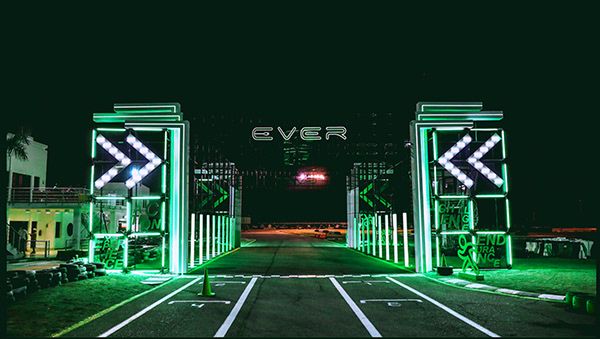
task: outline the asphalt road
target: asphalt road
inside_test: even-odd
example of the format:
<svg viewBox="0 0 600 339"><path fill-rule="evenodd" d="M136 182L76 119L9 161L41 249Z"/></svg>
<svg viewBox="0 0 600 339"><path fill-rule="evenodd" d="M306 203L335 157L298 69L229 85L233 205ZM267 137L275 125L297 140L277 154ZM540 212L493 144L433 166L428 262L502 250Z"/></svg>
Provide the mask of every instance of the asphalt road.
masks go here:
<svg viewBox="0 0 600 339"><path fill-rule="evenodd" d="M210 281L215 297L202 297L197 295L202 289L202 269L195 275L184 276L71 332L65 336L201 337L206 336L282 337L310 337L427 336L477 337L486 336L557 336L562 337L591 336L595 334L595 319L588 315L569 312L561 304L465 290L440 284L418 275L405 272L381 261L366 256L329 241L272 231L251 233L244 236L256 239L254 243L207 265L210 275L217 275Z"/></svg>

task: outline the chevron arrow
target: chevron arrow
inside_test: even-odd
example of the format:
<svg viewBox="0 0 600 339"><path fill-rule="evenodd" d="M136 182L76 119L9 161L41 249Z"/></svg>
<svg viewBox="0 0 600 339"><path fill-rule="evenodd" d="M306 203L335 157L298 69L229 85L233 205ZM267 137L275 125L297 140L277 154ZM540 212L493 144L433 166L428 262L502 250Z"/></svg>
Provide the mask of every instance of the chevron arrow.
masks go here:
<svg viewBox="0 0 600 339"><path fill-rule="evenodd" d="M472 179L470 178L450 161L467 145L473 140L468 133L463 138L456 143L447 151L443 155L436 160L442 166L450 173L466 186L467 188L471 188L474 183Z"/></svg>
<svg viewBox="0 0 600 339"><path fill-rule="evenodd" d="M138 183L146 176L150 173L159 165L164 161L162 160L140 141L134 136L131 134L127 136L126 141L149 161L145 166L138 170L136 169L132 170L132 175L125 183L128 188L132 188Z"/></svg>
<svg viewBox="0 0 600 339"><path fill-rule="evenodd" d="M493 148L501 139L499 135L495 133L480 147L467 159L468 163L470 164L498 187L502 187L504 180L479 160Z"/></svg>
<svg viewBox="0 0 600 339"><path fill-rule="evenodd" d="M101 175L100 178L95 181L95 187L99 189L101 188L113 179L114 177L131 163L131 160L101 134L98 134L96 138L96 142L100 145L112 156L119 162L112 167L106 172Z"/></svg>

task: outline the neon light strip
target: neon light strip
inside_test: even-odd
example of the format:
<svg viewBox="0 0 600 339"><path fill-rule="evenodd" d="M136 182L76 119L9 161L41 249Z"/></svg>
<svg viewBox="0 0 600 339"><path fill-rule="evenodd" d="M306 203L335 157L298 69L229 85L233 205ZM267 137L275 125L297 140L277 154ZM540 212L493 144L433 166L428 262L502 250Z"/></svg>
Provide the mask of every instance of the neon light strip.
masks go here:
<svg viewBox="0 0 600 339"><path fill-rule="evenodd" d="M477 198L484 198L482 199L489 198L503 198L507 197L503 194L479 194L474 196Z"/></svg>
<svg viewBox="0 0 600 339"><path fill-rule="evenodd" d="M397 219L397 214L393 213L392 216L393 237L393 249L394 263L398 263L398 238Z"/></svg>
<svg viewBox="0 0 600 339"><path fill-rule="evenodd" d="M195 233L195 215L193 212L191 215L191 221L190 242L190 267L194 268L195 260L195 241L194 237Z"/></svg>
<svg viewBox="0 0 600 339"><path fill-rule="evenodd" d="M511 235L508 235L507 238L506 249L507 247L507 259L508 265L512 266L513 262L512 261L512 246L511 241L512 243Z"/></svg>
<svg viewBox="0 0 600 339"><path fill-rule="evenodd" d="M132 129L136 131L163 131L163 129L161 128L143 127L133 127Z"/></svg>
<svg viewBox="0 0 600 339"><path fill-rule="evenodd" d="M124 128L98 128L95 130L99 131L114 132L124 132L127 130ZM95 138L94 139L95 141Z"/></svg>
<svg viewBox="0 0 600 339"><path fill-rule="evenodd" d="M210 215L206 215L206 252L207 260L211 258L210 243L211 245L211 230L210 223L211 219Z"/></svg>
<svg viewBox="0 0 600 339"><path fill-rule="evenodd" d="M435 129L432 133L433 151L433 156L434 160L439 158L438 153L438 134L436 130ZM435 196L439 194L438 182L437 177L437 162L433 162L434 170L433 172L434 176L434 190Z"/></svg>
<svg viewBox="0 0 600 339"><path fill-rule="evenodd" d="M383 250L382 231L382 217L383 216L379 215L377 217L377 222L378 222L377 226L378 230L378 243L379 257L382 258L383 258Z"/></svg>
<svg viewBox="0 0 600 339"><path fill-rule="evenodd" d="M443 196L438 196L439 199L469 199L469 196L467 195L441 195Z"/></svg>
<svg viewBox="0 0 600 339"><path fill-rule="evenodd" d="M135 196L137 197L132 197L133 200L159 200L163 198L160 196Z"/></svg>
<svg viewBox="0 0 600 339"><path fill-rule="evenodd" d="M505 234L508 232L502 231L477 231L476 234L479 235L494 235L501 234Z"/></svg>
<svg viewBox="0 0 600 339"><path fill-rule="evenodd" d="M376 239L377 227L378 227L377 223L377 219L375 215L372 218L373 231L372 232L372 255L376 256L377 254L377 249L376 245L377 243Z"/></svg>
<svg viewBox="0 0 600 339"><path fill-rule="evenodd" d="M216 240L215 233L216 235L215 228L216 228L215 221L216 220L215 215L212 215L212 237L212 253L211 257L214 257L216 253Z"/></svg>
<svg viewBox="0 0 600 339"><path fill-rule="evenodd" d="M405 267L409 267L409 248L408 239L407 218L407 213L403 211L402 215L403 223L403 235L404 261L404 265Z"/></svg>
<svg viewBox="0 0 600 339"><path fill-rule="evenodd" d="M203 234L204 222L204 218L203 214L199 214L199 235L198 248L199 264L201 265L203 262L203 255L204 239Z"/></svg>
<svg viewBox="0 0 600 339"><path fill-rule="evenodd" d="M385 216L385 234L386 240L385 238L386 256L386 260L390 261L390 255L389 236L389 216L387 213Z"/></svg>

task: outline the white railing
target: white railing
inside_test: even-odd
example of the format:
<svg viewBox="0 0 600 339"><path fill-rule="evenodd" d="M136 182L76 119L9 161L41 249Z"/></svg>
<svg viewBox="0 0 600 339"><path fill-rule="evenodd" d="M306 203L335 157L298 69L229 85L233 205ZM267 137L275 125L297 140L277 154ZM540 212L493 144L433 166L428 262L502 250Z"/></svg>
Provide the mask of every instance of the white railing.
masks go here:
<svg viewBox="0 0 600 339"><path fill-rule="evenodd" d="M89 193L89 189L83 188L61 187L57 187L55 188L13 188L9 191L8 198L8 203L77 203L86 201Z"/></svg>

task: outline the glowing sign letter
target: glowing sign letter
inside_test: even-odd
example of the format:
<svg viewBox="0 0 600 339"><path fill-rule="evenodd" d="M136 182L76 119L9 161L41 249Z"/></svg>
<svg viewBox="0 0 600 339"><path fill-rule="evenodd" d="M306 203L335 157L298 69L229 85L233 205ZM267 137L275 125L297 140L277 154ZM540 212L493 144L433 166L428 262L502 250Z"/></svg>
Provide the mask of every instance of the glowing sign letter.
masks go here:
<svg viewBox="0 0 600 339"><path fill-rule="evenodd" d="M270 136L270 132L274 129L271 127L255 127L252 131L252 138L257 141L272 141L273 139L274 138Z"/></svg>
<svg viewBox="0 0 600 339"><path fill-rule="evenodd" d="M318 132L321 130L321 127L303 127L300 132L300 135L302 140L313 141L320 140L322 139Z"/></svg>

